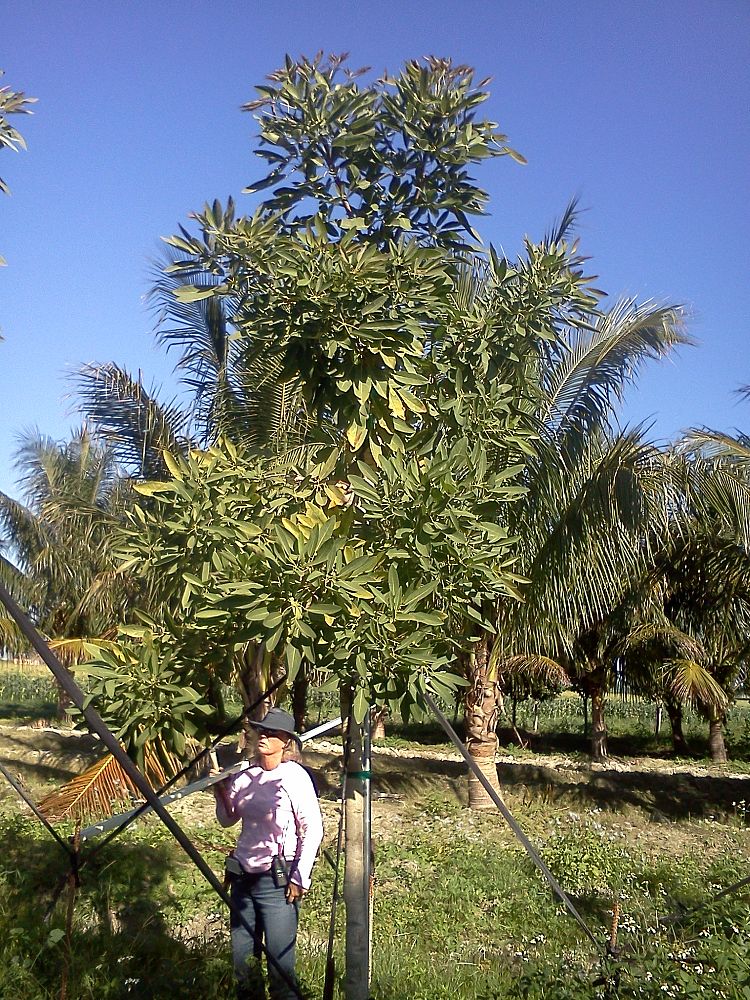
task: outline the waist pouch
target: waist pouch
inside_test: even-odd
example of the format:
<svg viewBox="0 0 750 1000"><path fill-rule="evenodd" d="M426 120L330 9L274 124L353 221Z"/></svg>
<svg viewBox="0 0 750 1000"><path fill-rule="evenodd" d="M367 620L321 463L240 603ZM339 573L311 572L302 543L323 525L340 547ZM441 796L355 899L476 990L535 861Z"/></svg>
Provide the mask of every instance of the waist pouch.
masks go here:
<svg viewBox="0 0 750 1000"><path fill-rule="evenodd" d="M289 885L290 877L289 865L285 858L281 855L277 855L272 860L270 872L274 882L274 885L278 888L284 887L285 888Z"/></svg>

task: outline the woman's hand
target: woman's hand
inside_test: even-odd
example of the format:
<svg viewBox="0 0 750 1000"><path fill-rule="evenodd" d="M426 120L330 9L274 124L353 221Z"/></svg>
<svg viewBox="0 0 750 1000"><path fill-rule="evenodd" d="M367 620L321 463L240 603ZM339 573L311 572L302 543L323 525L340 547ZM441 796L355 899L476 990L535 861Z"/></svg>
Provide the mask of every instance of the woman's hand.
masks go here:
<svg viewBox="0 0 750 1000"><path fill-rule="evenodd" d="M286 901L290 904L301 900L304 894L304 891L301 886L297 885L296 883L290 882L286 889Z"/></svg>
<svg viewBox="0 0 750 1000"><path fill-rule="evenodd" d="M228 779L224 778L210 786L216 800L221 800L224 805L228 807L227 795L228 787ZM212 776L220 772L212 770L209 775Z"/></svg>

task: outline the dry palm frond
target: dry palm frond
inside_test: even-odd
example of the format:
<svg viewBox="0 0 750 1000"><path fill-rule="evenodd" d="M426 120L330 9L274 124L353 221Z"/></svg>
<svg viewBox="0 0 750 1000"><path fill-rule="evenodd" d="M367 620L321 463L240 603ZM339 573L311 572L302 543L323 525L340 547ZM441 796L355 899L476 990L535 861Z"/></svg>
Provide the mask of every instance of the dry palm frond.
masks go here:
<svg viewBox="0 0 750 1000"><path fill-rule="evenodd" d="M56 820L100 818L108 816L118 807L142 796L114 757L108 753L84 772L44 798L39 804L40 811L48 818ZM147 745L145 751L145 776L153 788L162 787L179 768L179 761L171 755L168 756L173 765L172 774L167 774L159 757L151 745Z"/></svg>
<svg viewBox="0 0 750 1000"><path fill-rule="evenodd" d="M70 638L64 639L49 640L47 645L53 650L60 661L67 667L74 666L91 657L91 650L88 646L88 641L81 638Z"/></svg>
<svg viewBox="0 0 750 1000"><path fill-rule="evenodd" d="M666 662L667 667L671 669L672 674L670 684L672 694L678 702L687 703L699 708L708 709L714 708L722 712L727 708L729 701L727 694L707 669L695 660L687 659L677 659Z"/></svg>
<svg viewBox="0 0 750 1000"><path fill-rule="evenodd" d="M499 659L498 666L502 676L551 687L570 687L571 683L569 675L560 663L547 656L529 653L521 653Z"/></svg>

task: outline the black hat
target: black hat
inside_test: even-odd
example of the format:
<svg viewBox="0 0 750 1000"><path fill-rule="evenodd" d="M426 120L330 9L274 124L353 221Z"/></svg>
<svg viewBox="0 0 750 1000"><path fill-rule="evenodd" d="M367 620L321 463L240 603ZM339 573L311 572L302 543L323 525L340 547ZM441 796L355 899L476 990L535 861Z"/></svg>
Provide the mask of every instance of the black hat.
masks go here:
<svg viewBox="0 0 750 1000"><path fill-rule="evenodd" d="M264 731L274 731L287 733L289 736L299 740L294 728L295 724L292 715L281 709L273 707L267 713L262 720L255 722L250 720L249 725L256 729Z"/></svg>

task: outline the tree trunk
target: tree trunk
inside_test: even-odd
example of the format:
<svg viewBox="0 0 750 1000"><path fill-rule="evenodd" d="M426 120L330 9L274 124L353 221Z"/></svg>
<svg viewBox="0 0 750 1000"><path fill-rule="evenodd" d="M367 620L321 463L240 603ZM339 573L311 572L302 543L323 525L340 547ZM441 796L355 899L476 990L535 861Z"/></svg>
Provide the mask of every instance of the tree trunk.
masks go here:
<svg viewBox="0 0 750 1000"><path fill-rule="evenodd" d="M235 654L235 661L239 691L244 709L256 702L268 686L265 682L266 666L266 656L264 644L247 643L241 651ZM270 698L265 698L253 712L251 718L245 717L242 724L243 729L240 741L240 747L243 751L254 745L255 732L249 722L261 720L272 705Z"/></svg>
<svg viewBox="0 0 750 1000"><path fill-rule="evenodd" d="M373 708L371 725L372 727L372 741L385 739L386 733L386 727L385 723L388 713L387 707Z"/></svg>
<svg viewBox="0 0 750 1000"><path fill-rule="evenodd" d="M594 762L603 762L608 758L607 735L605 716L605 693L602 685L594 683L591 692L591 755Z"/></svg>
<svg viewBox="0 0 750 1000"><path fill-rule="evenodd" d="M709 746L710 758L713 763L726 763L728 758L726 748L723 731L724 719L723 713L712 710L709 715Z"/></svg>
<svg viewBox="0 0 750 1000"><path fill-rule="evenodd" d="M302 667L293 681L291 692L292 710L295 722L295 731L300 734L304 732L307 727L307 703L309 684L305 671Z"/></svg>
<svg viewBox="0 0 750 1000"><path fill-rule="evenodd" d="M687 756L689 752L683 730L683 718L682 705L668 697L664 703L666 707L671 727L673 751L678 756Z"/></svg>
<svg viewBox="0 0 750 1000"><path fill-rule="evenodd" d="M368 1000L370 971L370 895L371 889L370 818L369 770L370 766L369 731L369 714L363 724L356 723L350 708L351 699L342 692L342 718L348 717L350 748L347 772L345 811L345 865L343 894L346 910L346 949L345 992L346 1000Z"/></svg>
<svg viewBox="0 0 750 1000"><path fill-rule="evenodd" d="M533 716L532 731L537 734L539 730L539 725L540 705L539 701L535 701L533 708Z"/></svg>
<svg viewBox="0 0 750 1000"><path fill-rule="evenodd" d="M468 686L465 704L465 740L468 752L498 795L502 795L497 772L496 755L498 743L496 731L499 704L498 700L499 688L498 681L489 677L489 639L485 635L475 644L468 661ZM468 776L469 786L469 807L476 810L495 810L495 805L474 773L470 771Z"/></svg>

